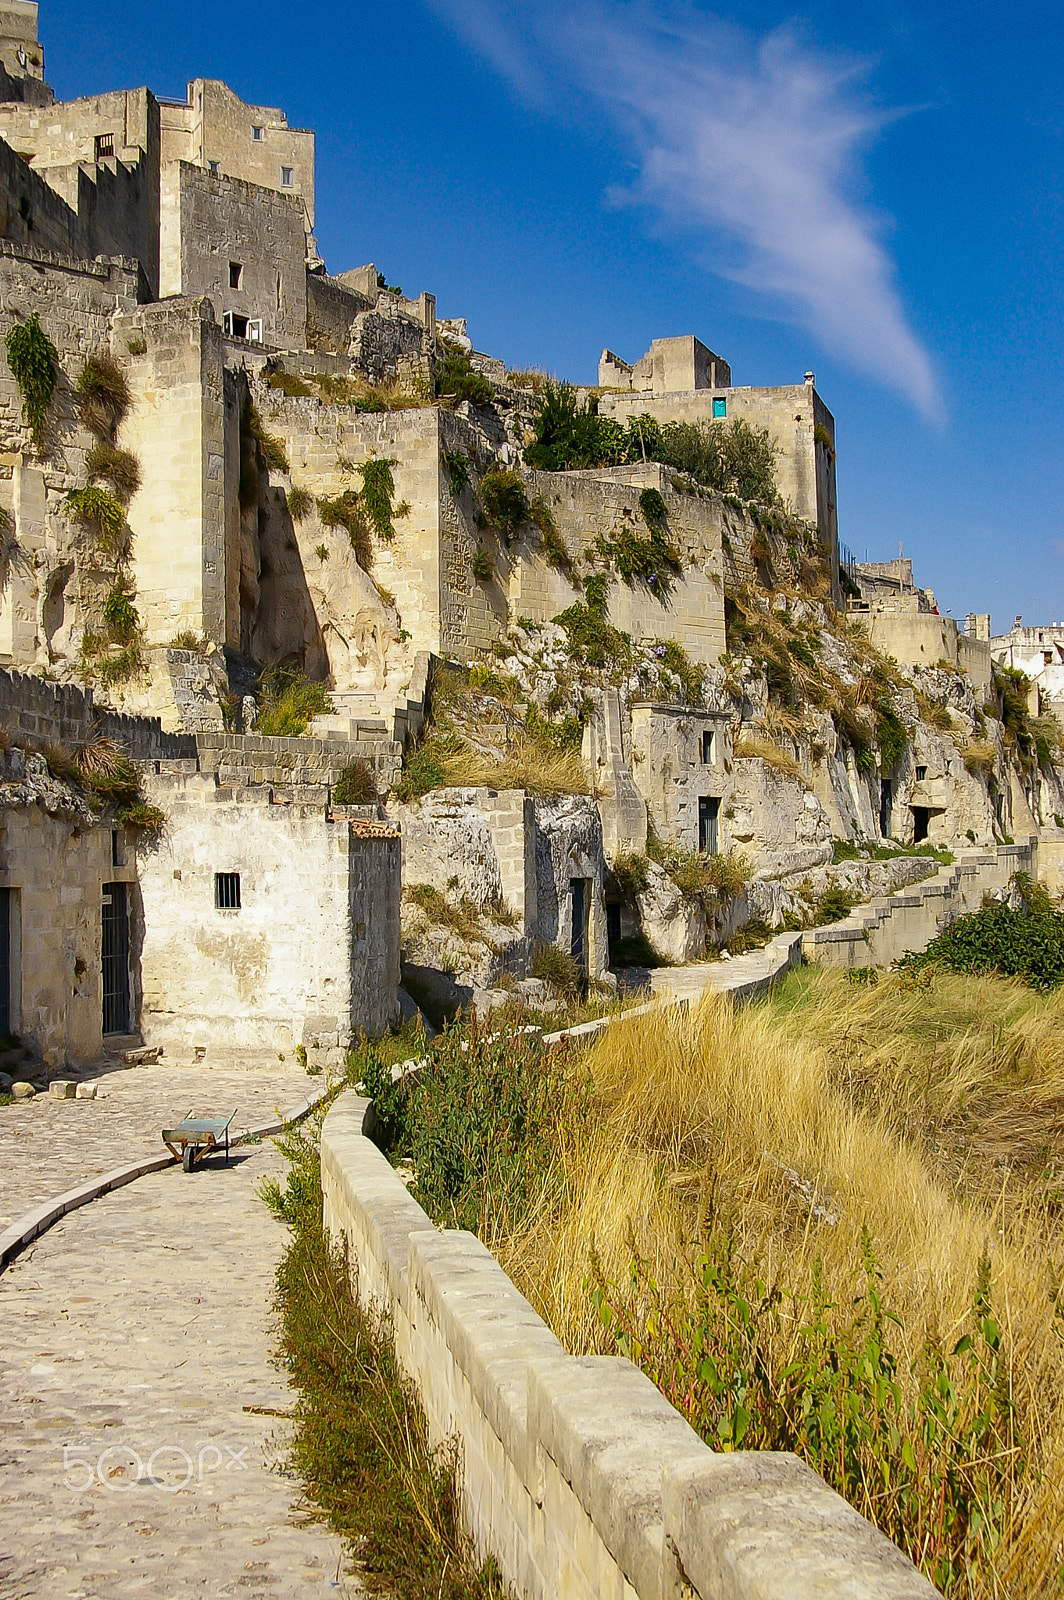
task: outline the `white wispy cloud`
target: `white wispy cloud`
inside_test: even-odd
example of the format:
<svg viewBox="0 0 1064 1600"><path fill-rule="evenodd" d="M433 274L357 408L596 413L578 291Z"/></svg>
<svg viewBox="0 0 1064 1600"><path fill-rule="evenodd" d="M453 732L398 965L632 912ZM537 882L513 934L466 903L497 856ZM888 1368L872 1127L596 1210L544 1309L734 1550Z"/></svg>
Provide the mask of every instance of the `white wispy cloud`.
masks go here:
<svg viewBox="0 0 1064 1600"><path fill-rule="evenodd" d="M611 189L613 200L647 208L667 230L683 235L706 268L756 290L842 360L906 394L925 416L938 416L942 406L933 362L907 319L881 220L859 196L864 186L861 156L895 114L876 107L865 88L866 64L819 51L786 27L755 40L681 0L663 0L652 6L640 1L565 0L430 0L430 4L531 103L574 122L589 110L619 131L634 178Z"/></svg>

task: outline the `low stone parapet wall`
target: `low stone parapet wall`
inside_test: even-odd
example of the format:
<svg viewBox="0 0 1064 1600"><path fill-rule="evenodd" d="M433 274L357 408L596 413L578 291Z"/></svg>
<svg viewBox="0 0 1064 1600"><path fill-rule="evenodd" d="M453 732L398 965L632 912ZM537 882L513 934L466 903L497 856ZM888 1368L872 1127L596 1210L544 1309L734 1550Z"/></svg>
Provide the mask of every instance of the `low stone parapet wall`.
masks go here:
<svg viewBox="0 0 1064 1600"><path fill-rule="evenodd" d="M1005 889L1016 872L1037 873L1038 840L1033 838L990 850L967 850L960 852L952 865L942 867L933 877L862 906L835 924L806 931L802 939L805 960L825 965L864 966L888 966L909 951L922 951L946 925L962 914L978 910L984 894Z"/></svg>
<svg viewBox="0 0 1064 1600"><path fill-rule="evenodd" d="M470 1234L437 1230L369 1138L373 1105L353 1090L339 1098L324 1121L321 1148L325 1223L348 1246L361 1302L382 1307L392 1323L398 1360L416 1387L434 1441L456 1439L461 1456L461 1513L480 1555L493 1554L507 1583L521 1596L578 1600L900 1600L929 1600L936 1592L899 1550L792 1454L765 1452L717 1453L708 1448L642 1372L623 1357L571 1357L479 1240Z"/></svg>

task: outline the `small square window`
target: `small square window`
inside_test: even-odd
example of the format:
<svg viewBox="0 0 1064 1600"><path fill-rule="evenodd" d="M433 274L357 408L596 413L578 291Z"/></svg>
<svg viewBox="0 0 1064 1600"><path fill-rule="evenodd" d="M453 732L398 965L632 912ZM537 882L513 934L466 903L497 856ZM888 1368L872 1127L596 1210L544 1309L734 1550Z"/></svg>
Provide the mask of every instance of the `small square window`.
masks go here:
<svg viewBox="0 0 1064 1600"><path fill-rule="evenodd" d="M281 176L281 187L289 187L293 186L294 176L294 169L291 167L282 166L280 170Z"/></svg>
<svg viewBox="0 0 1064 1600"><path fill-rule="evenodd" d="M97 161L114 156L114 133L107 133L95 136L95 157Z"/></svg>
<svg viewBox="0 0 1064 1600"><path fill-rule="evenodd" d="M212 159L207 164L209 172L214 175L220 175L220 161Z"/></svg>
<svg viewBox="0 0 1064 1600"><path fill-rule="evenodd" d="M915 771L916 781L920 782L925 780L927 775L927 770L926 766L917 766Z"/></svg>
<svg viewBox="0 0 1064 1600"><path fill-rule="evenodd" d="M230 261L229 266L229 288L239 290L242 286L242 264Z"/></svg>
<svg viewBox="0 0 1064 1600"><path fill-rule="evenodd" d="M241 885L239 872L215 873L215 906L219 909L237 910L241 908Z"/></svg>
<svg viewBox="0 0 1064 1600"><path fill-rule="evenodd" d="M264 135L264 128L260 125L252 125L252 140L255 142L262 142Z"/></svg>
<svg viewBox="0 0 1064 1600"><path fill-rule="evenodd" d="M713 399L713 419L722 419L727 417L727 400L723 397Z"/></svg>

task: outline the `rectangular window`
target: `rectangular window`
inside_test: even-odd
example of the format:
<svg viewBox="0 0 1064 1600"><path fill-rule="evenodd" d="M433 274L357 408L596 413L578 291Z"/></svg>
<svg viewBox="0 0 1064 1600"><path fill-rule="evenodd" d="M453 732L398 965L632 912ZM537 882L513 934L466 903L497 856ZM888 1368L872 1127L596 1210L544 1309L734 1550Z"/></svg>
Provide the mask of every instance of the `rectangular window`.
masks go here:
<svg viewBox="0 0 1064 1600"><path fill-rule="evenodd" d="M230 337L244 339L248 337L249 322L247 318L233 312L229 311L223 313L223 332Z"/></svg>
<svg viewBox="0 0 1064 1600"><path fill-rule="evenodd" d="M247 322L245 337L250 342L263 343L263 324L262 319L252 319Z"/></svg>
<svg viewBox="0 0 1064 1600"><path fill-rule="evenodd" d="M574 877L570 882L571 910L571 936L570 951L580 973L586 978L589 971L589 949L591 885L590 880Z"/></svg>
<svg viewBox="0 0 1064 1600"><path fill-rule="evenodd" d="M11 910L12 894L8 888L0 889L0 1036L9 1037L12 1032L12 1016Z"/></svg>
<svg viewBox="0 0 1064 1600"><path fill-rule="evenodd" d="M714 735L712 730L703 730L701 737L701 760L703 764L712 764L713 760L713 747Z"/></svg>
<svg viewBox="0 0 1064 1600"><path fill-rule="evenodd" d="M915 770L916 781L920 782L925 780L927 775L927 767L918 765Z"/></svg>
<svg viewBox="0 0 1064 1600"><path fill-rule="evenodd" d="M262 142L264 135L264 128L260 125L252 125L252 138L254 142Z"/></svg>
<svg viewBox="0 0 1064 1600"><path fill-rule="evenodd" d="M293 187L294 169L290 167L282 166L280 170L282 187Z"/></svg>
<svg viewBox="0 0 1064 1600"><path fill-rule="evenodd" d="M242 288L242 264L230 261L229 266L229 286L231 289L238 290Z"/></svg>
<svg viewBox="0 0 1064 1600"><path fill-rule="evenodd" d="M716 797L704 797L699 799L699 812L698 821L699 839L698 848L702 853L712 855L718 853L718 819L720 800Z"/></svg>
<svg viewBox="0 0 1064 1600"><path fill-rule="evenodd" d="M106 133L95 136L95 157L97 161L114 156L114 133Z"/></svg>
<svg viewBox="0 0 1064 1600"><path fill-rule="evenodd" d="M122 866L122 857L120 833L118 829L112 829L111 861L113 866Z"/></svg>
<svg viewBox="0 0 1064 1600"><path fill-rule="evenodd" d="M240 874L232 872L215 873L215 905L217 909L236 910L241 909L241 893Z"/></svg>
<svg viewBox="0 0 1064 1600"><path fill-rule="evenodd" d="M727 415L727 399L722 397L713 399L713 419L724 419Z"/></svg>

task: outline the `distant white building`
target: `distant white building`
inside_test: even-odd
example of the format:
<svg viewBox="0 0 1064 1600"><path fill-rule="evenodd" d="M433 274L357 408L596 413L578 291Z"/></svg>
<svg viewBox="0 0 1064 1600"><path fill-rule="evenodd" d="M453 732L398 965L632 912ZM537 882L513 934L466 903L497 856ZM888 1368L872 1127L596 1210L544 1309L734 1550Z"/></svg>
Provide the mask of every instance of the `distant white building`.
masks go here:
<svg viewBox="0 0 1064 1600"><path fill-rule="evenodd" d="M1064 622L1038 626L1024 626L1021 617L1017 617L1009 633L991 638L991 656L998 664L1022 670L1033 683L1031 710L1051 709L1064 715Z"/></svg>

